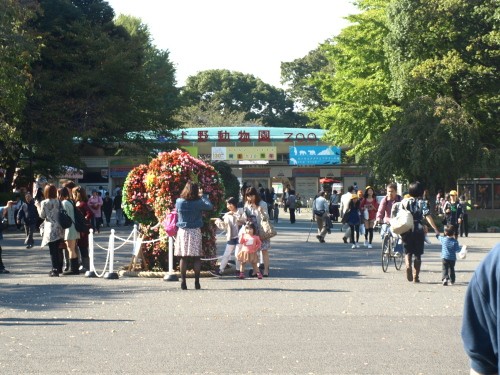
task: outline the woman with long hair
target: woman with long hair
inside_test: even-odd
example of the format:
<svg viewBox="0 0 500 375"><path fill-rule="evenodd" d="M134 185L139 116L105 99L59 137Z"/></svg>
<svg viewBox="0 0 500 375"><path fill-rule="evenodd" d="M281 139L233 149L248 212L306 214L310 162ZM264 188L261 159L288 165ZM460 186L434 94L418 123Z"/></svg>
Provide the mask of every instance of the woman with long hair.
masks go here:
<svg viewBox="0 0 500 375"><path fill-rule="evenodd" d="M175 204L178 215L178 219L177 224L178 230L175 242L175 248L174 255L180 257L181 285L182 290L187 290L186 275L189 258L193 260L195 276L195 289L201 289L199 280L201 271L202 237L201 228L203 224L202 212L212 210L213 206L208 197L203 195L203 191L199 188L198 184L188 181L185 186Z"/></svg>
<svg viewBox="0 0 500 375"><path fill-rule="evenodd" d="M57 188L52 184L45 185L44 194L45 199L40 202L35 202L40 218L44 220L40 227L41 229L42 239L41 248L48 244L52 266L49 276L56 277L62 272L63 260L62 251L60 248L60 244L64 236L64 231L59 222L59 208L60 202L57 198Z"/></svg>
<svg viewBox="0 0 500 375"><path fill-rule="evenodd" d="M362 215L365 227L365 237L364 246L371 249L372 247L373 234L376 217L379 205L377 202L374 191L369 185L365 190L364 195L360 208ZM366 211L367 215L364 215Z"/></svg>
<svg viewBox="0 0 500 375"><path fill-rule="evenodd" d="M76 242L80 237L80 233L76 230L75 225L75 210L76 208L71 200L70 192L68 188L64 187L59 189L58 194L60 200L63 208L72 220L71 227L64 229L64 238L67 250L69 251L70 268L68 271L63 272L63 275L79 275L79 267L78 254L76 250Z"/></svg>
<svg viewBox="0 0 500 375"><path fill-rule="evenodd" d="M253 186L246 189L244 196L244 205L242 219L244 222L251 221L256 225L257 232L261 230L261 226L260 224L263 218L269 219L267 205L261 198L257 191ZM271 244L269 239L261 240L261 248L264 265L263 277L269 277L269 251ZM252 274L250 276L256 276L258 275Z"/></svg>
<svg viewBox="0 0 500 375"><path fill-rule="evenodd" d="M80 232L80 237L77 241L77 246L79 250L81 258L81 266L80 270L84 272L89 270L90 266L89 253L89 242L88 238L93 216L93 214L87 204L88 198L86 191L83 187L79 186L73 188L73 194L75 201L76 209L79 210L84 217L88 228L85 232Z"/></svg>

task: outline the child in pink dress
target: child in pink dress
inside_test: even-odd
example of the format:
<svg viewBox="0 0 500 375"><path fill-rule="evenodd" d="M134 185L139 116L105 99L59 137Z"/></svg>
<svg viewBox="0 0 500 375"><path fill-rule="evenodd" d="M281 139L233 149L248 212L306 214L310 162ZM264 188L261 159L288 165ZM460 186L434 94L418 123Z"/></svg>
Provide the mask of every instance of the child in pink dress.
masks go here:
<svg viewBox="0 0 500 375"><path fill-rule="evenodd" d="M241 236L239 241L242 246L239 253L238 252L237 258L240 263L240 273L239 278L244 280L245 276L244 272L246 263L251 263L253 269L253 273L257 275L258 279L262 279L262 275L257 265L258 259L257 251L261 248L261 241L259 236L255 235L256 229L254 223L247 223L245 226L245 233Z"/></svg>

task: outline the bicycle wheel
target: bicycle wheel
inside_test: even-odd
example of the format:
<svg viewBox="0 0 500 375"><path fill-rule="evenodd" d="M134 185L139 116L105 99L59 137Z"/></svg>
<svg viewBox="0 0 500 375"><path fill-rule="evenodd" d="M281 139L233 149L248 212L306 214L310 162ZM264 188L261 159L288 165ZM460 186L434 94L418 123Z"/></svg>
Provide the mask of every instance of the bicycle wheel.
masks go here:
<svg viewBox="0 0 500 375"><path fill-rule="evenodd" d="M401 269L404 257L405 256L401 253L399 257L394 257L394 263L396 270L400 270ZM394 246L395 248L395 244L393 244Z"/></svg>
<svg viewBox="0 0 500 375"><path fill-rule="evenodd" d="M390 261L391 245L390 236L386 235L384 238L382 245L382 266L383 272L386 272L388 268L389 262Z"/></svg>

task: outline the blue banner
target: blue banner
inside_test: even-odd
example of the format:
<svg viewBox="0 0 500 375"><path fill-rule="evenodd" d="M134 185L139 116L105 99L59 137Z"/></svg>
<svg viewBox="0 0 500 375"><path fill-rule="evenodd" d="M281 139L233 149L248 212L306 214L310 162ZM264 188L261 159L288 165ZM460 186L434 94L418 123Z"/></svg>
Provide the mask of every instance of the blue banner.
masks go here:
<svg viewBox="0 0 500 375"><path fill-rule="evenodd" d="M341 163L341 149L337 146L289 146L289 165L336 165Z"/></svg>

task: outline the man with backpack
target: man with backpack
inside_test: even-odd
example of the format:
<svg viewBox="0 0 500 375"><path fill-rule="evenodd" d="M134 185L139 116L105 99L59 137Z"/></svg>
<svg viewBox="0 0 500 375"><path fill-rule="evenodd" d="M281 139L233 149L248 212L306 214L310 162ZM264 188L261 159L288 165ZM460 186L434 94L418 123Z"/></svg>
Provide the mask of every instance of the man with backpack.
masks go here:
<svg viewBox="0 0 500 375"><path fill-rule="evenodd" d="M421 267L421 256L424 252L424 246L426 231L423 222L424 217L434 230L437 236L439 231L432 218L430 210L426 202L422 197L424 190L423 185L419 182L410 183L408 194L409 193L410 197L403 200L401 205L412 214L414 223L413 229L401 234L403 242L405 254L406 274L408 282L420 283L419 275ZM412 271L412 262L414 256L413 267Z"/></svg>

